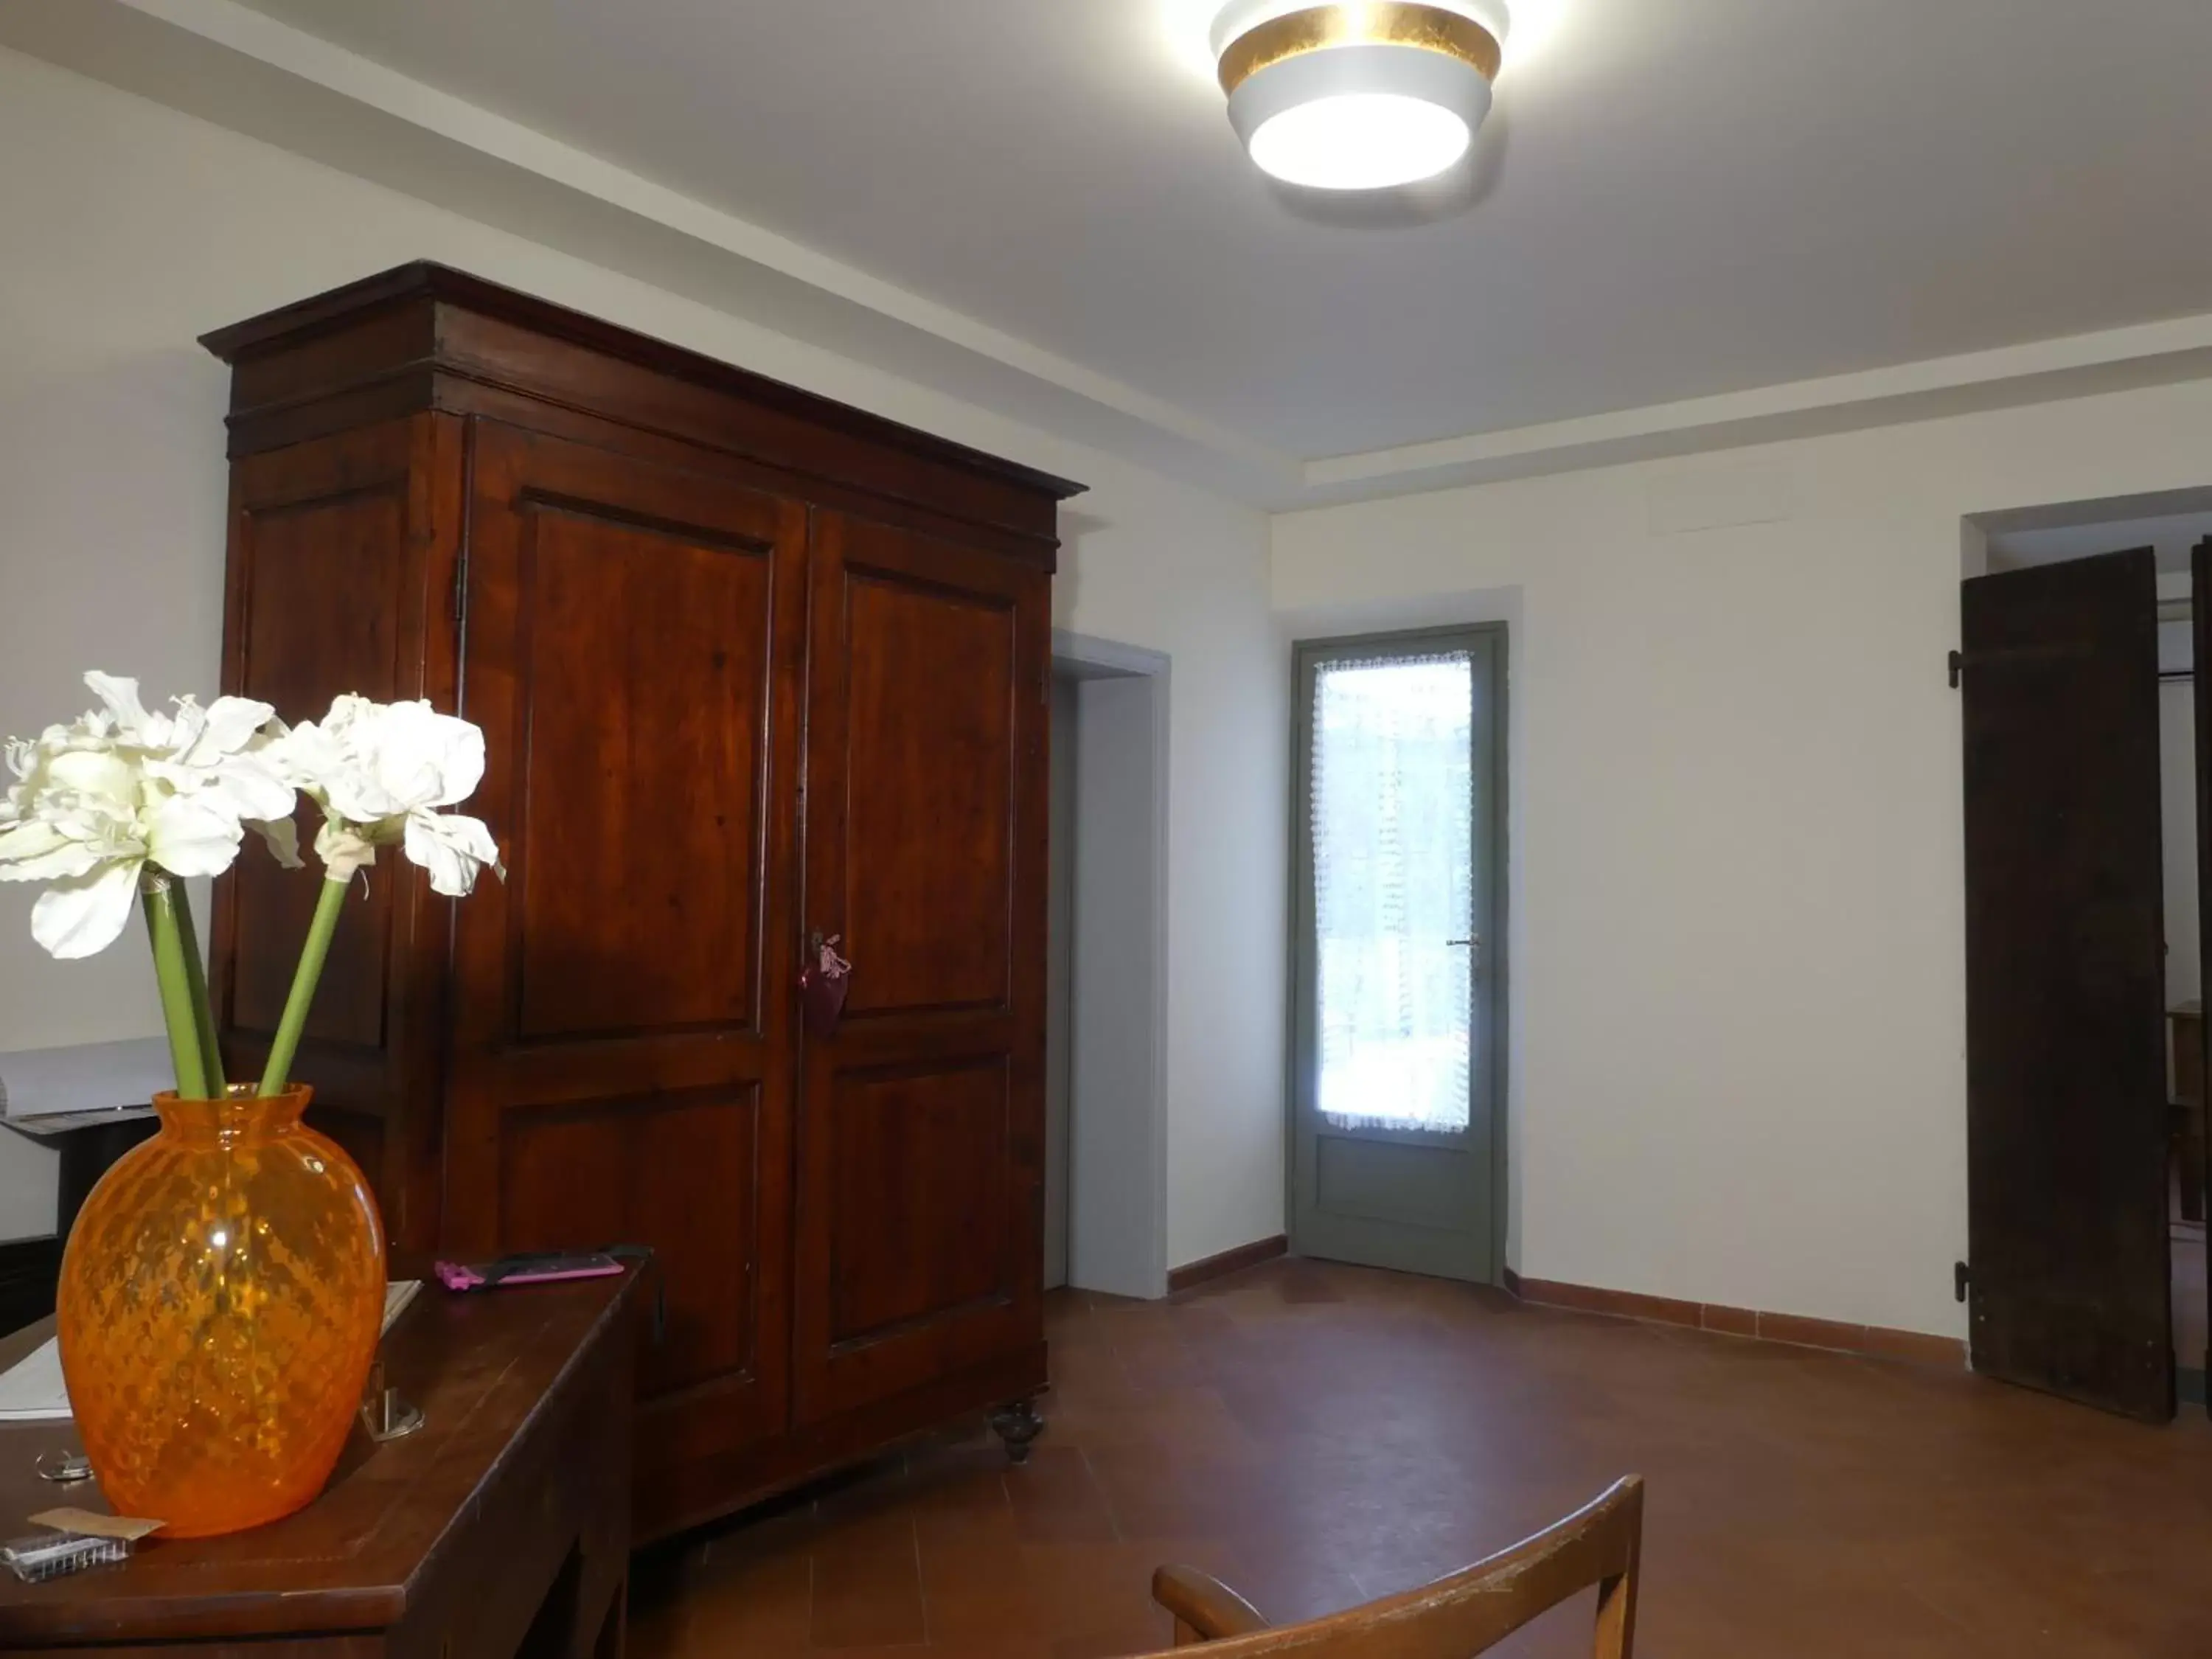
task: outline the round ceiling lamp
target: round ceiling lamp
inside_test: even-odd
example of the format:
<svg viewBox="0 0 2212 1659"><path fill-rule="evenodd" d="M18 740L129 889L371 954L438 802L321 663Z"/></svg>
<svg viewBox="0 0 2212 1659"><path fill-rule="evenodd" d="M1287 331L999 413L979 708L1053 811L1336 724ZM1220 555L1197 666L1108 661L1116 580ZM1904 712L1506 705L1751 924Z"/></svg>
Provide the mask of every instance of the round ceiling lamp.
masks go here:
<svg viewBox="0 0 2212 1659"><path fill-rule="evenodd" d="M1413 184L1445 172L1464 157L1489 110L1509 18L1504 0L1452 0L1451 3L1371 0L1365 3L1284 5L1280 0L1243 0L1221 13L1214 32L1219 83L1228 96L1231 121L1261 170L1291 185L1329 191L1377 190Z"/></svg>

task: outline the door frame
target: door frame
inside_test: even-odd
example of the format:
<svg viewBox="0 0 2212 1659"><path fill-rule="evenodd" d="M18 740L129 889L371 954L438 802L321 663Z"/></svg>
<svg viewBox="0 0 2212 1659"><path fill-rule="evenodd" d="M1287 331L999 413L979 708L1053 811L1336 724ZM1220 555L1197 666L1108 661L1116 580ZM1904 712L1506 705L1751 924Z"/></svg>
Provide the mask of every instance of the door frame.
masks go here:
<svg viewBox="0 0 2212 1659"><path fill-rule="evenodd" d="M1490 775L1492 860L1486 884L1490 920L1475 984L1479 1028L1488 1039L1484 1061L1490 1104L1492 1285L1504 1289L1513 1271L1507 1260L1510 1240L1510 913L1512 626L1507 620L1483 620L1294 639L1291 641L1291 748L1287 784L1288 862L1285 1098L1283 1113L1285 1226L1291 1254L1300 1254L1296 1231L1297 1105L1312 1079L1312 999L1305 994L1308 945L1305 890L1308 881L1306 760L1312 738L1312 708L1302 692L1310 659L1322 653L1365 647L1401 648L1459 642L1477 635L1494 641L1496 708Z"/></svg>
<svg viewBox="0 0 2212 1659"><path fill-rule="evenodd" d="M1164 1297L1168 1291L1168 1069L1171 659L1156 651L1055 628L1051 641L1053 671L1078 681L1082 720L1095 719L1091 687L1113 684L1115 696L1139 696L1145 707L1122 708L1115 718L1149 720L1143 786L1106 803L1127 814L1126 833L1109 838L1085 833L1097 790L1080 757L1077 785L1075 963L1070 1038L1074 1046L1069 1122L1069 1286L1146 1299ZM1110 939L1084 921L1083 891L1093 873L1122 890L1142 891L1143 902L1121 912L1122 932ZM1116 976L1143 981L1115 1010L1085 1000L1082 993L1086 953L1110 950ZM1097 869L1102 842L1124 863L1113 872ZM1132 1093L1127 1082L1133 1074L1145 1080Z"/></svg>

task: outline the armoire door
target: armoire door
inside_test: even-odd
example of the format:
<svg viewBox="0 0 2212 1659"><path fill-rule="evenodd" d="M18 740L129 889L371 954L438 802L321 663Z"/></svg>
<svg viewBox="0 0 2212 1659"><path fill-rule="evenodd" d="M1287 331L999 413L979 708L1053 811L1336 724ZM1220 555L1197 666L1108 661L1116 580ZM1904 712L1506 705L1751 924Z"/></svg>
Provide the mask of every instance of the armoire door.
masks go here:
<svg viewBox="0 0 2212 1659"><path fill-rule="evenodd" d="M789 1176L796 763L805 626L805 508L715 477L480 422L474 431L461 707L486 732L489 769L476 805L497 836L510 867L457 908L446 1225L448 1248L469 1254L646 1243L657 1251L665 1285L665 1333L642 1354L641 1468L724 1453L787 1423Z"/></svg>
<svg viewBox="0 0 2212 1659"><path fill-rule="evenodd" d="M793 1346L796 1415L810 1421L931 1382L1040 1343L1049 697L1049 575L1043 570L942 540L846 516L818 513L811 550L803 929L836 939L853 969L841 1022L833 1034L802 1039Z"/></svg>

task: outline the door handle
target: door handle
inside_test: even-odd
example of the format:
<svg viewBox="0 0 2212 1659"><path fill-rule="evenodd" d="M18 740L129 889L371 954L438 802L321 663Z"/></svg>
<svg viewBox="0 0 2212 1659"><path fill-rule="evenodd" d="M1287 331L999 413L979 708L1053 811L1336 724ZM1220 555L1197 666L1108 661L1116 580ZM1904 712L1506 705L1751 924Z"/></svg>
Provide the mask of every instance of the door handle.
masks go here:
<svg viewBox="0 0 2212 1659"><path fill-rule="evenodd" d="M1447 948L1468 948L1480 946L1480 936L1470 938L1446 941Z"/></svg>
<svg viewBox="0 0 2212 1659"><path fill-rule="evenodd" d="M825 1038L836 1034L848 991L852 964L836 952L841 936L833 934L826 938L817 930L811 934L809 945L810 959L801 969L798 981L804 1027L810 1036Z"/></svg>

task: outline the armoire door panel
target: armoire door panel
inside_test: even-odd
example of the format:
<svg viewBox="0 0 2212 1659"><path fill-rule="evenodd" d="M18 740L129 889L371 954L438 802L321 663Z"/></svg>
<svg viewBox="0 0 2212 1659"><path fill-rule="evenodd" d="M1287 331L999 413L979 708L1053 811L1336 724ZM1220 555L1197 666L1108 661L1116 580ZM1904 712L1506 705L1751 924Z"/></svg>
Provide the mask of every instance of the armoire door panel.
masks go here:
<svg viewBox="0 0 2212 1659"><path fill-rule="evenodd" d="M529 724L524 756L518 1035L528 1040L757 1022L754 988L765 803L761 793L763 720L731 718L732 709L766 710L770 666L772 548L639 524L584 505L550 505L526 496L522 580ZM619 962L620 973L599 971L600 961Z"/></svg>
<svg viewBox="0 0 2212 1659"><path fill-rule="evenodd" d="M509 1125L502 1146L501 1231L514 1250L554 1249L626 1243L653 1234L666 1314L663 1333L641 1352L641 1388L648 1394L667 1393L724 1376L750 1381L757 1368L752 1279L760 1209L759 1091L750 1087L698 1097L648 1100L585 1114L527 1115Z"/></svg>
<svg viewBox="0 0 2212 1659"><path fill-rule="evenodd" d="M692 1030L634 1036L519 1042L502 1054L502 1109L509 1113L562 1109L645 1093L672 1093L719 1087L735 1078L759 1081L766 1066L760 1043L738 1036L723 1042Z"/></svg>
<svg viewBox="0 0 2212 1659"><path fill-rule="evenodd" d="M448 1185L475 1200L453 1208L448 1243L479 1251L644 1243L661 1255L671 1299L666 1340L645 1356L642 1459L724 1452L783 1426L787 1379L795 797L805 606L805 508L715 477L478 421L474 428L463 706L488 733L487 775L477 801L507 855L508 881L483 884L458 917Z"/></svg>
<svg viewBox="0 0 2212 1659"><path fill-rule="evenodd" d="M456 663L449 598L460 541L463 428L451 416L424 412L239 459L232 472L222 692L268 702L286 722L323 718L335 696L350 691L379 700L428 698L450 709ZM407 1261L435 1247L441 1184L434 1119L442 1056L437 1051L451 902L434 896L419 872L390 853L351 891L331 948L294 1073L316 1089L310 1121L348 1148L372 1179L393 1249ZM208 970L227 1072L234 1081L258 1077L276 1026L320 884L313 872L283 872L253 840L215 888ZM304 801L296 817L304 848L319 828L319 813Z"/></svg>
<svg viewBox="0 0 2212 1659"><path fill-rule="evenodd" d="M1013 604L1005 596L941 588L892 571L857 571L846 586L847 769L830 782L844 795L847 844L857 852L845 865L846 953L866 968L854 976L844 1013L847 1019L915 1010L1004 1005L1010 977L1015 644Z"/></svg>
<svg viewBox="0 0 2212 1659"><path fill-rule="evenodd" d="M839 1346L878 1337L901 1326L989 1302L1011 1302L1014 1290L1005 1218L1012 1190L1009 1079L1005 1054L945 1068L921 1065L847 1072L839 1078L832 1129L834 1188L831 1343Z"/></svg>
<svg viewBox="0 0 2212 1659"><path fill-rule="evenodd" d="M806 737L809 780L804 830L807 932L842 935L854 969L844 1018L834 1033L803 1037L794 1305L794 1407L801 1420L819 1421L1040 1344L1048 586L1045 574L914 532L817 512L811 552L811 625Z"/></svg>
<svg viewBox="0 0 2212 1659"><path fill-rule="evenodd" d="M270 703L288 724L322 718L335 696L348 691L386 702L397 695L396 627L407 528L407 479L404 471L374 485L346 483L331 494L258 507L241 502L237 529L246 574L241 694ZM374 1048L384 1042L385 975L393 884L371 875L334 937L307 1029L310 1040ZM249 847L232 878L243 938L304 939L317 901L317 886ZM294 965L283 951L241 951L230 982L230 1022L243 1032L274 1034L289 994ZM303 804L299 817L302 848L313 842L319 816ZM325 627L301 626L309 616L327 618Z"/></svg>

